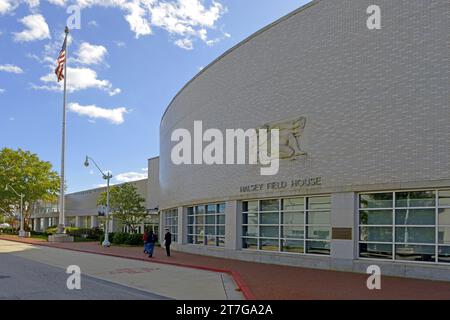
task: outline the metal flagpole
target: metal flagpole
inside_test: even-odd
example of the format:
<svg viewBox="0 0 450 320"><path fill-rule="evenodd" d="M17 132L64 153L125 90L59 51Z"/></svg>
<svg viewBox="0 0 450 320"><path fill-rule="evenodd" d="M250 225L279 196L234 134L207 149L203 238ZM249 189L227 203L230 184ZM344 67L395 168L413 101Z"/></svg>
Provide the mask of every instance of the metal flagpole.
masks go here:
<svg viewBox="0 0 450 320"><path fill-rule="evenodd" d="M67 73L67 66L68 46L66 42L65 53L64 76L64 83L63 106L62 131L62 137L61 160L61 169L60 188L59 213L60 211L59 218L59 224L58 233L65 233L65 201L64 197L65 187L65 170L64 172L65 164L65 138L66 116L66 99L67 93L66 89ZM67 26L65 28L65 42L67 39L69 31Z"/></svg>

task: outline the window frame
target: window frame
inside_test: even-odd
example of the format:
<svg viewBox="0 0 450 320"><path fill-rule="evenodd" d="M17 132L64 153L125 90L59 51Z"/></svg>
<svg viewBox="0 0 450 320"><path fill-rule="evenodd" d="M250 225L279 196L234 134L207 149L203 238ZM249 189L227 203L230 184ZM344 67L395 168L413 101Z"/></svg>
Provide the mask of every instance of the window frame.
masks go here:
<svg viewBox="0 0 450 320"><path fill-rule="evenodd" d="M226 230L226 202L212 202L210 203L206 203L194 204L186 207L186 222L187 220L186 229L186 243L189 245L202 246L220 248L225 248L226 244L225 234ZM208 227L214 227L214 234L207 234L206 231ZM207 223L207 217L214 217L214 223ZM196 232L197 228L203 228L203 235L201 235ZM203 213L198 213L198 207L202 206L204 207ZM201 216L203 223L197 223L197 216ZM209 237L214 239L214 245L209 243L208 238ZM223 223L219 223L219 215L224 217ZM210 211L208 206L215 206L214 212ZM224 228L224 234L219 234L219 228ZM197 240L199 237L203 238L203 242L199 244ZM192 217L192 223L189 222L189 217ZM191 208L193 214L188 214ZM192 232L188 231L192 228Z"/></svg>
<svg viewBox="0 0 450 320"><path fill-rule="evenodd" d="M271 198L248 199L242 200L241 213L241 242L244 243L245 239L251 239L256 240L256 249L252 248L245 248L242 244L241 249L246 251L265 252L274 252L284 254L303 255L327 257L331 256L331 194L319 194L321 195L291 196ZM308 214L315 212L329 212L330 220L330 224L308 223ZM308 237L308 227L325 227L329 229L328 234L328 239L316 239ZM328 243L328 253L324 254L307 252L307 244L311 242L321 242ZM318 198L320 197L329 198L329 208L323 209L309 209L309 198ZM286 212L297 212L303 214L303 220L301 224L297 223L290 224L286 224L282 216ZM284 241L297 241L303 243L303 252L298 252L282 251ZM301 227L303 231L303 238L287 237L283 234L283 227ZM283 199L303 199L303 204L301 208L283 210ZM265 213L278 213L278 224L261 224L261 214ZM261 201L278 200L278 210L261 211ZM266 237L261 235L261 227L278 227L278 237ZM278 241L278 250L264 250L261 243L261 239L274 240ZM244 223L244 214L257 213L257 224ZM246 236L243 231L245 227L251 227L249 226L257 227L257 236ZM244 203L257 201L257 210L244 211Z"/></svg>
<svg viewBox="0 0 450 320"><path fill-rule="evenodd" d="M178 208L174 208L170 209L162 210L163 215L164 219L164 228L168 228L171 233L172 237L172 241L175 243L178 242L178 223L179 225L178 216ZM167 222L170 221L170 223Z"/></svg>
<svg viewBox="0 0 450 320"><path fill-rule="evenodd" d="M373 192L361 192L357 193L357 226L356 230L357 250L358 259L365 260L390 261L404 263L436 265L443 265L448 266L450 262L445 262L439 261L439 248L444 247L450 248L450 244L439 243L439 228L450 228L449 224L439 224L439 209L450 209L450 205L440 205L439 200L440 191L450 191L448 187L443 188L430 188L418 189L396 190L379 191ZM396 224L396 218L397 210L409 210L423 209L434 210L434 224L421 224L423 225L414 224L410 225L406 224ZM434 228L434 242L430 243L418 242L412 242L396 241L397 228ZM425 246L434 248L434 261L415 261L397 258L396 249L397 246L409 246ZM413 206L409 207L401 206L397 206L397 194L411 192L434 192L434 206ZM374 241L364 241L360 240L361 227L386 227L392 229L392 242ZM361 195L374 194L380 194L383 193L392 193L392 207L374 208L361 208ZM384 211L392 211L392 223L385 225L378 225L361 224L361 211ZM391 245L392 251L390 258L362 257L360 244L374 244Z"/></svg>

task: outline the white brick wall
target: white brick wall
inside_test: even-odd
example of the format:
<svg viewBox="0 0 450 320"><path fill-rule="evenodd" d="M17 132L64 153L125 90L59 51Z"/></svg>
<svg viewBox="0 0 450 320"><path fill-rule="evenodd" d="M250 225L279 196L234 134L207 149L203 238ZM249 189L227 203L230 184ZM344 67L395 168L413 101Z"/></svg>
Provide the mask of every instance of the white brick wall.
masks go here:
<svg viewBox="0 0 450 320"><path fill-rule="evenodd" d="M449 0L321 0L298 12L247 41L206 69L180 92L169 107L161 123L160 158L160 210L188 203L222 199L237 199L250 196L239 194L239 186L243 185L311 176L323 176L321 188L265 193L261 195L280 195L294 193L332 192L390 188L401 186L450 185L450 118L449 97L450 78L449 23L450 5ZM282 161L278 176L267 177L259 176L259 166L231 166L173 165L170 160L171 142L169 137L175 128L193 129L193 120L203 120L204 128L253 128L266 122L304 114L308 121L300 143L309 156L295 161ZM381 7L382 29L373 31L366 29L366 7L374 3Z"/></svg>

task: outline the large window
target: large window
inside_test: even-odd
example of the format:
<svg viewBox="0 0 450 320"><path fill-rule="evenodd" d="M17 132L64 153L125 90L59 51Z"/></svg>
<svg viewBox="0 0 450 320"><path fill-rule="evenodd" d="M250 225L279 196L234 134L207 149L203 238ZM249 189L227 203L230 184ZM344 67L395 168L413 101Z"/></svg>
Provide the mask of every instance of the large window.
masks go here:
<svg viewBox="0 0 450 320"><path fill-rule="evenodd" d="M164 221L165 228L168 228L172 236L172 240L173 242L177 242L178 238L178 210L179 209L175 208L174 209L166 210L163 211Z"/></svg>
<svg viewBox="0 0 450 320"><path fill-rule="evenodd" d="M375 258L408 261L435 262L450 263L450 190L425 190L421 191L405 191L359 194L359 256L363 258Z"/></svg>
<svg viewBox="0 0 450 320"><path fill-rule="evenodd" d="M76 217L74 216L70 216L65 218L65 226L68 227L75 227L76 225Z"/></svg>
<svg viewBox="0 0 450 320"><path fill-rule="evenodd" d="M318 254L330 255L330 244L331 228L330 213L331 201L329 196L319 196L315 197L302 197L247 201L243 202L242 214L243 236L242 241L244 249L297 253Z"/></svg>
<svg viewBox="0 0 450 320"><path fill-rule="evenodd" d="M191 244L195 244L213 246L225 246L225 203L217 203L213 204L200 205L187 208L188 230L187 234L188 234L187 242Z"/></svg>

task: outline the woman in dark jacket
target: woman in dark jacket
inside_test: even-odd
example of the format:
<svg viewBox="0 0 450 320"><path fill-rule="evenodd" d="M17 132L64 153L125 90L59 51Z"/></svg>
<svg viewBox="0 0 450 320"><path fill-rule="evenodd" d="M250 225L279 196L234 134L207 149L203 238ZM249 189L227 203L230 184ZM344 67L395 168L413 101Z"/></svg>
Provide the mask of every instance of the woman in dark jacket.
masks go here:
<svg viewBox="0 0 450 320"><path fill-rule="evenodd" d="M144 231L144 235L143 233L142 239L144 243L144 253L148 253L147 247L148 239L148 235L147 231Z"/></svg>
<svg viewBox="0 0 450 320"><path fill-rule="evenodd" d="M152 257L154 249L155 242L157 241L157 237L156 236L151 229L148 234L147 243L147 252L149 255L149 257Z"/></svg>

